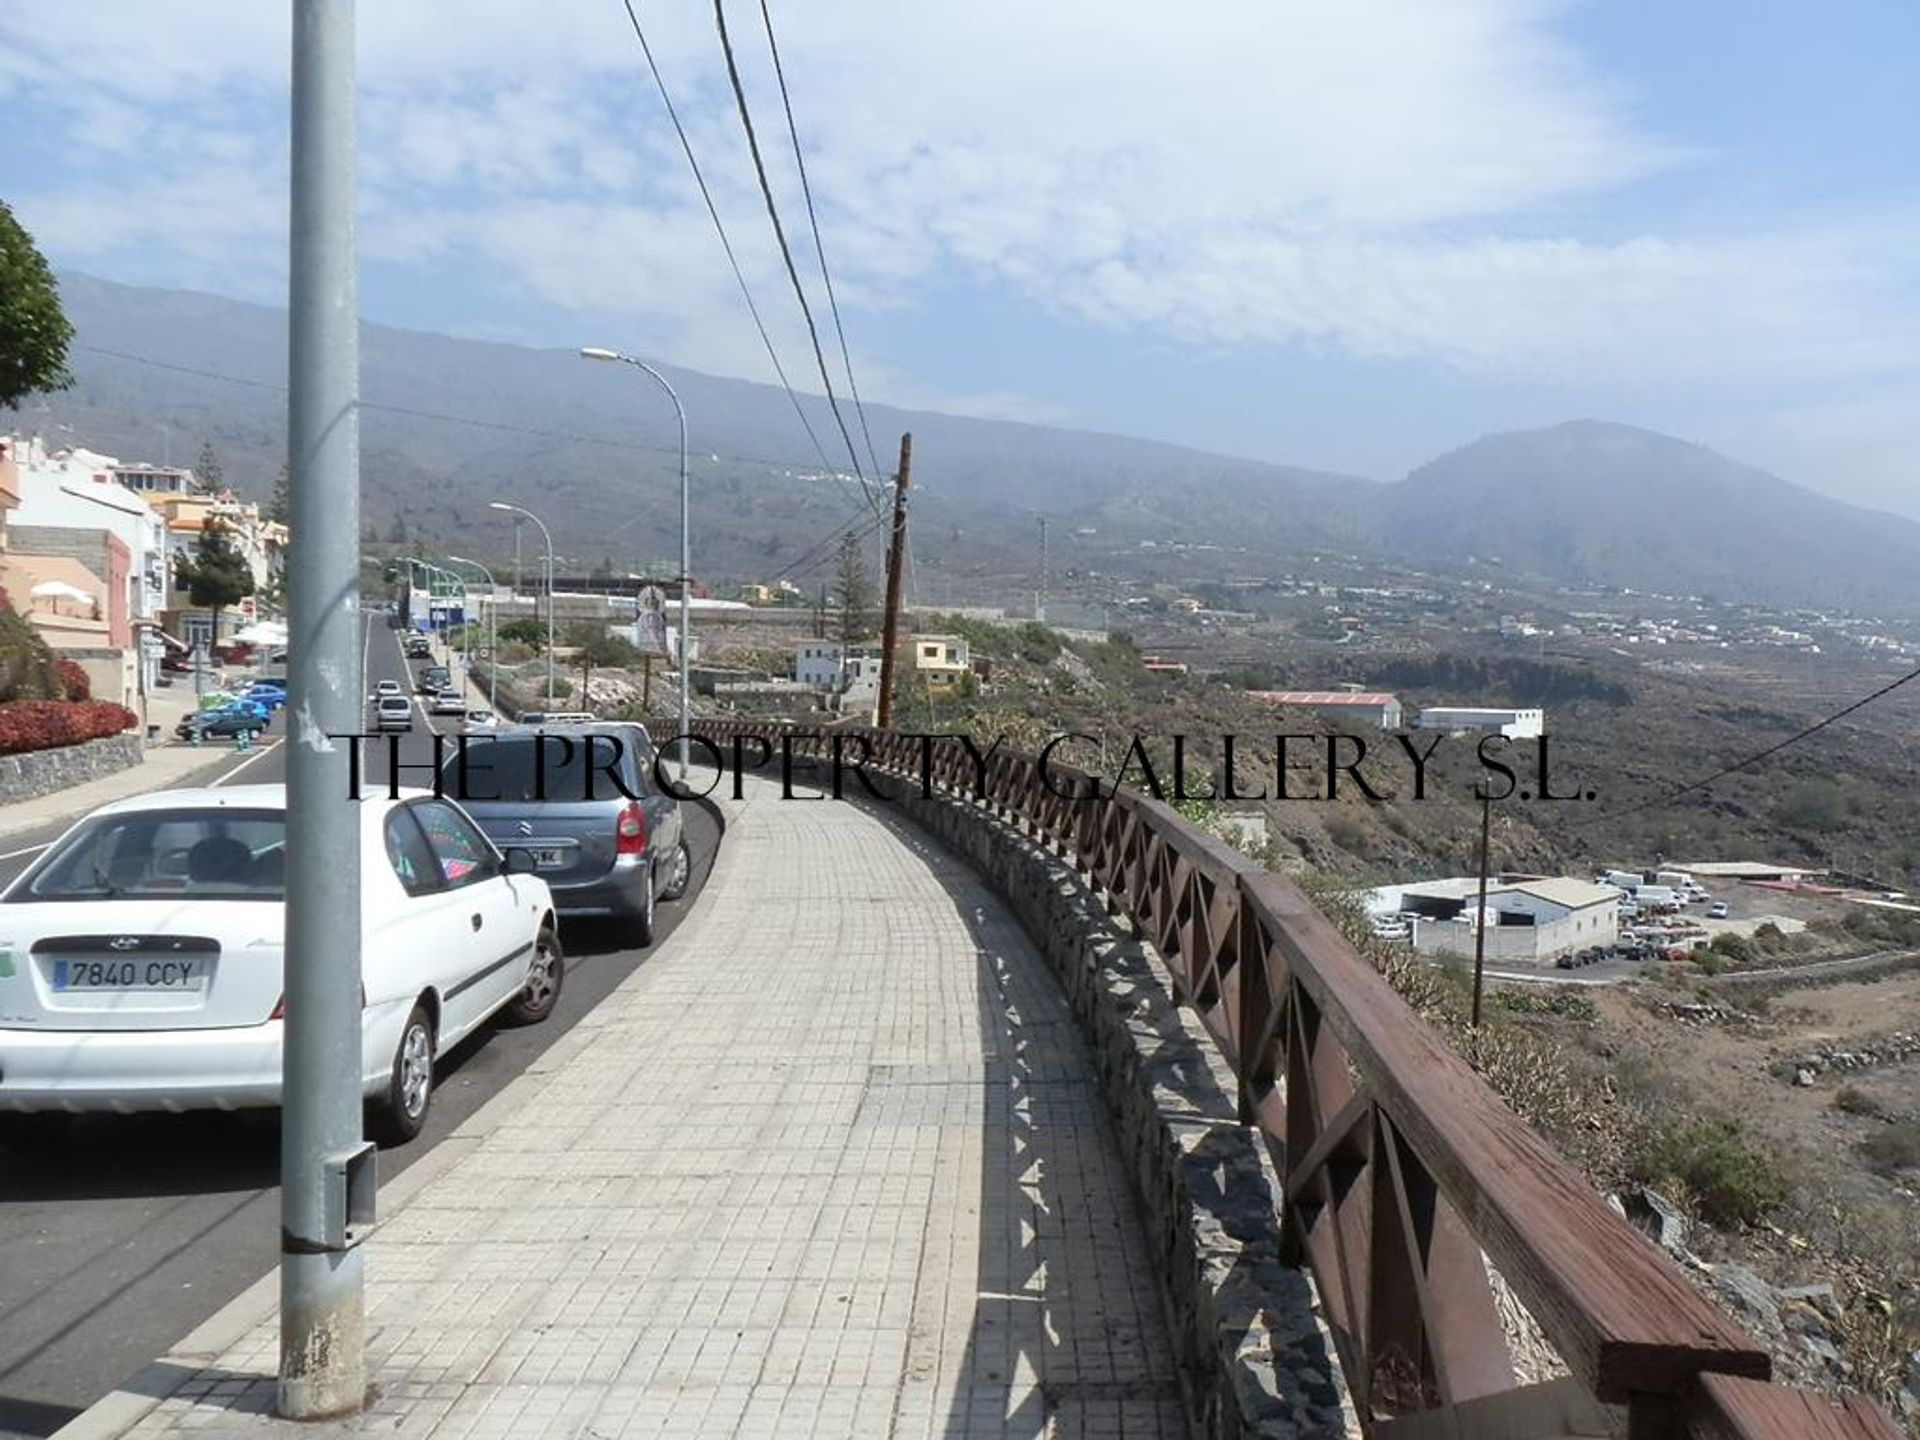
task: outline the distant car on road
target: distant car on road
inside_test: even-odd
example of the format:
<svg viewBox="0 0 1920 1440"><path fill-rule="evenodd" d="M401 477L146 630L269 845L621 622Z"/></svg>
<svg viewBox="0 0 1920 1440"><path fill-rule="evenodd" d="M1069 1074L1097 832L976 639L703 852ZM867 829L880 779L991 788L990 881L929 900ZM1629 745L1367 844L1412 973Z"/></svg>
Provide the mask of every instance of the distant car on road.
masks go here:
<svg viewBox="0 0 1920 1440"><path fill-rule="evenodd" d="M464 696L456 689L448 688L442 690L432 697L428 706L431 715L463 715L466 709Z"/></svg>
<svg viewBox="0 0 1920 1440"><path fill-rule="evenodd" d="M251 708L221 707L192 713L184 718L175 726L175 736L182 740L255 736L267 728L267 721Z"/></svg>
<svg viewBox="0 0 1920 1440"><path fill-rule="evenodd" d="M465 712L464 723L468 729L492 728L498 724L498 717L489 709L471 709Z"/></svg>
<svg viewBox="0 0 1920 1440"><path fill-rule="evenodd" d="M276 785L158 792L104 806L73 827L0 896L8 963L0 978L0 1123L31 1122L43 1112L214 1109L278 1106L281 1098L286 789ZM430 1107L436 1059L497 1014L521 1024L544 1020L557 1002L565 972L549 891L524 851L498 851L454 802L412 790L361 801L361 1085L385 1138L402 1142L420 1133Z"/></svg>
<svg viewBox="0 0 1920 1440"><path fill-rule="evenodd" d="M375 708L375 729L380 732L399 731L411 731L413 727L413 701L405 695L386 695L377 698Z"/></svg>
<svg viewBox="0 0 1920 1440"><path fill-rule="evenodd" d="M656 901L677 901L688 889L692 867L679 802L654 782L655 749L643 726L602 721L583 725L502 728L468 766L469 793L463 793L460 760L451 756L442 770L442 788L457 797L496 844L524 846L533 852L561 916L609 917L629 922L639 945L652 943Z"/></svg>
<svg viewBox="0 0 1920 1440"><path fill-rule="evenodd" d="M1727 919L1730 913L1728 903L1721 901L1716 901L1711 904L1707 912L1707 918L1712 919Z"/></svg>
<svg viewBox="0 0 1920 1440"><path fill-rule="evenodd" d="M406 692L400 682L390 679L382 679L376 684L375 691L376 699L389 696L404 696Z"/></svg>
<svg viewBox="0 0 1920 1440"><path fill-rule="evenodd" d="M431 695L449 686L452 678L449 670L445 666L433 665L422 671L417 680L416 689L421 694Z"/></svg>

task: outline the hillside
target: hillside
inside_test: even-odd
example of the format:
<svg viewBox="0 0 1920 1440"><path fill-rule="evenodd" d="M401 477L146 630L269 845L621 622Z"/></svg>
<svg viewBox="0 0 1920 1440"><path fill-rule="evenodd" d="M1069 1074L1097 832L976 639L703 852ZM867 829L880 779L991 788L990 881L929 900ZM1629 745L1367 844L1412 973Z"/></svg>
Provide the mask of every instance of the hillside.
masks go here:
<svg viewBox="0 0 1920 1440"><path fill-rule="evenodd" d="M915 434L915 555L919 573L975 578L1023 595L1037 566L1034 514L1050 516L1058 576L1074 569L1136 579L1146 568L1140 541L1222 545L1240 570L1272 571L1317 548L1456 564L1472 554L1553 583L1625 586L1779 604L1843 604L1920 614L1920 524L1842 504L1670 436L1592 420L1483 438L1390 484L1263 463L1132 438L867 405L881 470L891 470L901 431ZM677 437L670 405L639 376L574 355L366 325L363 343L363 505L373 531L496 558L511 550L511 530L475 507L500 498L536 507L572 565L647 568L678 548ZM22 420L124 457L189 462L211 438L235 487L264 496L284 455L285 312L211 296L125 287L71 272L60 283L77 334L76 389L51 397ZM692 442L695 546L700 572L717 580L783 574L865 507L852 481L829 477L780 389L666 367L687 408ZM810 425L836 461L838 432L824 401L801 397ZM1162 547L1155 574L1186 583L1207 577L1169 571ZM824 580L829 560L815 557L798 580ZM166 362L172 369L117 358L105 350Z"/></svg>
<svg viewBox="0 0 1920 1440"><path fill-rule="evenodd" d="M1537 430L1488 436L1429 463L1380 493L1378 539L1395 552L1417 557L1498 559L1511 569L1574 584L1597 584L1795 605L1920 609L1920 523L1839 503L1683 440L1623 425L1587 420Z"/></svg>

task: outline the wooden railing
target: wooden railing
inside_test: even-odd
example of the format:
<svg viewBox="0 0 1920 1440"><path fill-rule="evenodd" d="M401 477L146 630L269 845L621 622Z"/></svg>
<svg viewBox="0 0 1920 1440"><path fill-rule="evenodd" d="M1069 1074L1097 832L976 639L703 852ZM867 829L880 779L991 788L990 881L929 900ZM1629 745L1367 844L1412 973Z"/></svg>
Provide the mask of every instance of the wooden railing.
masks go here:
<svg viewBox="0 0 1920 1440"><path fill-rule="evenodd" d="M1421 1019L1299 890L1140 793L1095 782L1078 768L994 749L981 757L960 742L865 729L825 730L717 719L694 725L734 772L782 757L844 762L847 793L860 794L855 763L988 810L1067 859L1150 941L1237 1078L1240 1117L1264 1136L1284 1188L1283 1237L1314 1275L1358 1414L1378 1440L1607 1434L1747 1440L1898 1440L1886 1415L1857 1396L1839 1400L1771 1383L1768 1353L1693 1287L1676 1263L1614 1210ZM1571 1379L1520 1385L1488 1271L1489 1264L1523 1304L1570 1371Z"/></svg>

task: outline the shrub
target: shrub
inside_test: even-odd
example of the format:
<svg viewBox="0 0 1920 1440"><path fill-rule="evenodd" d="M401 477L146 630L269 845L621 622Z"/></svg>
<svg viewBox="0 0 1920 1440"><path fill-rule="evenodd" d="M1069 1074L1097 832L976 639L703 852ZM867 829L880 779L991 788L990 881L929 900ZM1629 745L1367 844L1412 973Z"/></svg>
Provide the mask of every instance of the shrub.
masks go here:
<svg viewBox="0 0 1920 1440"><path fill-rule="evenodd" d="M1655 1131L1632 1162L1637 1178L1657 1187L1680 1185L1693 1197L1702 1219L1725 1229L1757 1223L1783 1203L1789 1190L1787 1178L1773 1157L1749 1143L1739 1123L1730 1120L1670 1120Z"/></svg>
<svg viewBox="0 0 1920 1440"><path fill-rule="evenodd" d="M90 680L85 671L75 662L70 659L62 657L56 660L56 671L63 698L71 702L92 700Z"/></svg>
<svg viewBox="0 0 1920 1440"><path fill-rule="evenodd" d="M137 717L124 707L110 702L91 700L76 702L45 700L25 700L0 703L0 754L17 754L67 746L120 733L137 724Z"/></svg>
<svg viewBox="0 0 1920 1440"><path fill-rule="evenodd" d="M1365 854L1368 847L1368 830L1364 824L1350 817L1337 816L1327 821L1326 832L1335 845L1352 854Z"/></svg>
<svg viewBox="0 0 1920 1440"><path fill-rule="evenodd" d="M1885 1127L1863 1140L1860 1147L1869 1165L1882 1175L1890 1175L1899 1170L1920 1169L1920 1121L1902 1121Z"/></svg>
<svg viewBox="0 0 1920 1440"><path fill-rule="evenodd" d="M1856 1115L1873 1115L1879 1113L1880 1106L1873 1098L1855 1086L1847 1085L1837 1090L1831 1102L1833 1107L1845 1113Z"/></svg>

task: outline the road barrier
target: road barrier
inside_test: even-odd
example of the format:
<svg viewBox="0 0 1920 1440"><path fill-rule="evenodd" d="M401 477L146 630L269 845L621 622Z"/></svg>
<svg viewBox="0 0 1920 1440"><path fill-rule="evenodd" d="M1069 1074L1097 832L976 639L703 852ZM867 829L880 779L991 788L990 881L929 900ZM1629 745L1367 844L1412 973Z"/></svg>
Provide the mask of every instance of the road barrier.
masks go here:
<svg viewBox="0 0 1920 1440"><path fill-rule="evenodd" d="M1168 806L1075 768L993 748L982 758L960 741L860 728L829 730L741 720L701 720L691 728L737 770L779 753L901 775L948 799L979 806L1065 859L1153 944L1238 1081L1240 1118L1262 1134L1284 1185L1282 1225L1293 1259L1312 1270L1358 1413L1375 1440L1624 1433L1632 1440L1899 1440L1886 1414L1860 1396L1828 1396L1771 1383L1771 1358L1524 1121L1409 1006L1297 887L1187 822ZM1520 1385L1488 1267L1517 1295L1568 1369L1570 1379Z"/></svg>

